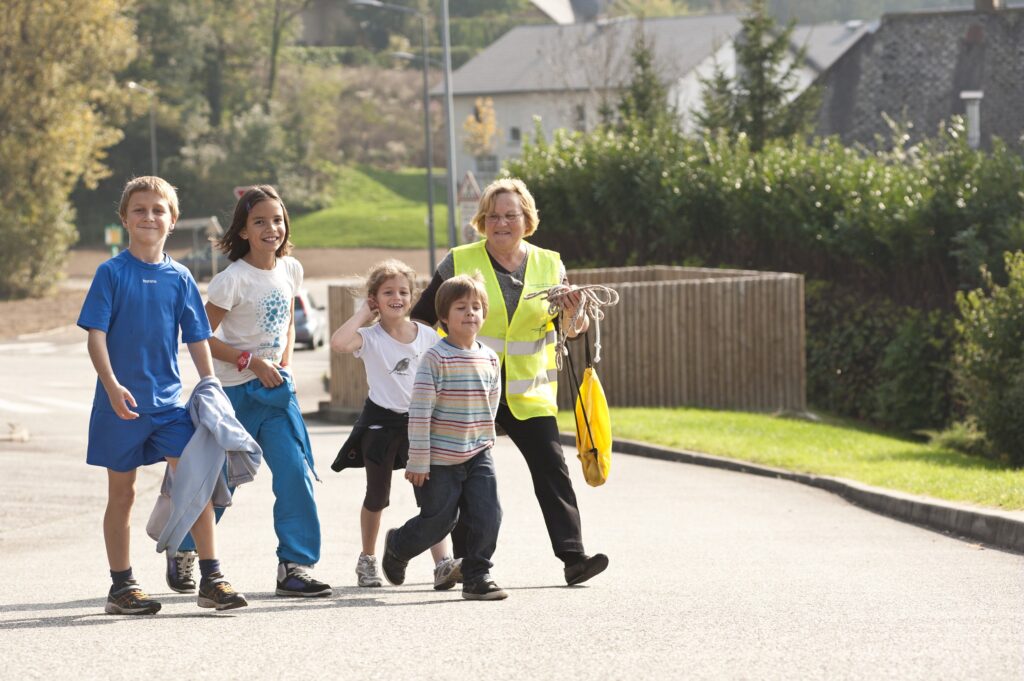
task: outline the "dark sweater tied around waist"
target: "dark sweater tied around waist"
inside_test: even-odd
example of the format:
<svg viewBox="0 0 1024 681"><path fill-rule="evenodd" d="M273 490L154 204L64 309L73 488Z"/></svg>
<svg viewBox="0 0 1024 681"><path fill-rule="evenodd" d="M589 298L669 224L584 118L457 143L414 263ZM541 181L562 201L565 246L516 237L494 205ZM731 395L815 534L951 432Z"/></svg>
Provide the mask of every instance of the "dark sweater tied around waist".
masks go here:
<svg viewBox="0 0 1024 681"><path fill-rule="evenodd" d="M349 436L342 446L331 466L332 470L339 472L345 468L364 467L366 459L380 465L395 438L401 439L394 461L394 469L406 468L408 458L408 414L400 414L375 404L368 398Z"/></svg>

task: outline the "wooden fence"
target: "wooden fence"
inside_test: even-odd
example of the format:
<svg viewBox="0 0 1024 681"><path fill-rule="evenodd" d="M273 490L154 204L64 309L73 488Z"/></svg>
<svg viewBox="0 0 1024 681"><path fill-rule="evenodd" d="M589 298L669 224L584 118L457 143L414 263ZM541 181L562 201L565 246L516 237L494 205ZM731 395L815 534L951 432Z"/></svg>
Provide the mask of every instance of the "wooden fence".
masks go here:
<svg viewBox="0 0 1024 681"><path fill-rule="evenodd" d="M575 284L607 284L619 292L620 304L606 309L606 317L601 323L601 361L596 367L611 406L690 406L755 411L802 411L806 410L804 283L801 275L748 271L656 266L571 271L568 278ZM559 406L568 409L573 395L567 373L559 376ZM578 371L582 371L582 352L578 342L568 343ZM592 344L597 334L589 332Z"/></svg>
<svg viewBox="0 0 1024 681"><path fill-rule="evenodd" d="M804 298L804 277L795 274L661 266L569 271L569 279L576 284L606 284L619 292L620 304L606 309L606 317L601 323L601 362L595 367L612 406L690 406L755 411L805 411L806 405ZM330 402L321 406L329 416L343 420L357 413L365 399L367 387L361 362L350 355L331 355ZM345 287L329 287L329 317L332 330L352 316L355 300ZM566 365L559 377L559 406L568 409L573 398ZM582 371L582 347L579 341L569 343L577 371ZM597 334L589 333L591 344Z"/></svg>

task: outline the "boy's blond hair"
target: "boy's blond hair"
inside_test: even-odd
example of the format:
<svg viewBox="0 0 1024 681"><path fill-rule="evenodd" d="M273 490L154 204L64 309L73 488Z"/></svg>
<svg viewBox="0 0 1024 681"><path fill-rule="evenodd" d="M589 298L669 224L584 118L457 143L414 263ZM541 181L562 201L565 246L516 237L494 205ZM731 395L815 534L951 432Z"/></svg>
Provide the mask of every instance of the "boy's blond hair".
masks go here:
<svg viewBox="0 0 1024 681"><path fill-rule="evenodd" d="M476 298L481 302L484 320L487 316L489 307L487 292L483 275L477 270L473 275L465 274L455 276L443 282L438 289L435 295L435 311L438 319L443 329L448 332L447 319L452 305L457 301L464 298Z"/></svg>
<svg viewBox="0 0 1024 681"><path fill-rule="evenodd" d="M118 214L123 222L127 217L127 209L130 197L135 193L143 191L151 191L158 194L168 202L171 213L172 222L177 222L179 215L179 205L176 189L165 180L155 176L144 176L131 179L125 186L119 204Z"/></svg>

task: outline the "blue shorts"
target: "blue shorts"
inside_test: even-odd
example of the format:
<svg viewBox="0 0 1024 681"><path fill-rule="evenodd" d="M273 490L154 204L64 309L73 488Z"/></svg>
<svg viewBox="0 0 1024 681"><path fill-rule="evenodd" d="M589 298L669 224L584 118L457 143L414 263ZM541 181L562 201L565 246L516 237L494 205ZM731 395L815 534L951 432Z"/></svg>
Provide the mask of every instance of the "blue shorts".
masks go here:
<svg viewBox="0 0 1024 681"><path fill-rule="evenodd" d="M94 407L90 418L87 463L121 472L131 471L141 466L162 462L167 457L178 458L194 433L194 426L186 407L176 407L149 414L144 413L134 420L123 420L111 411L99 410Z"/></svg>

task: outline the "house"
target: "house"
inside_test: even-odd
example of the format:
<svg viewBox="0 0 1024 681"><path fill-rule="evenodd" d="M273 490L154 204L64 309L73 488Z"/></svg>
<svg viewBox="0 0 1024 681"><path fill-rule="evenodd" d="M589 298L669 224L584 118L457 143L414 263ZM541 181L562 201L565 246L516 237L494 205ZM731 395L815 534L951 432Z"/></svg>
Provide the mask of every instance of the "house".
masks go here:
<svg viewBox="0 0 1024 681"><path fill-rule="evenodd" d="M637 30L643 30L655 53L655 64L686 127L693 127L693 112L701 107L701 78L711 76L716 66L731 74L736 69L733 42L742 28L738 15L723 14L638 20L630 18L563 25L536 25L515 27L453 73L452 86L456 135L459 139L455 166L460 174L471 169L483 183L494 177L504 159L519 156L525 136L533 134L536 117L547 138L557 129L591 130L599 123L601 107L614 106L630 74L631 63L629 53ZM872 26L856 23L798 26L793 34L794 54L806 45L806 59L800 73L801 85L809 85ZM462 124L469 117L475 115L478 99L491 100L498 125L491 154L475 155L464 149Z"/></svg>
<svg viewBox="0 0 1024 681"><path fill-rule="evenodd" d="M1009 7L997 0L975 0L974 8L887 14L866 32L822 73L818 80L824 94L817 132L838 135L846 143L872 144L878 135L887 140L891 133L887 118L912 124L911 139L934 135L940 124L955 115L968 115L969 139L973 145L988 146L993 136L1016 143L1024 132L1024 7Z"/></svg>

